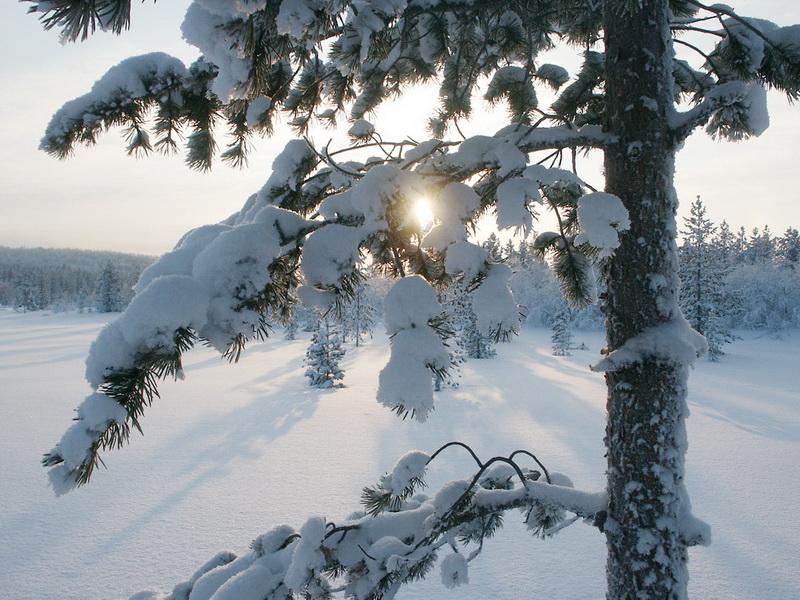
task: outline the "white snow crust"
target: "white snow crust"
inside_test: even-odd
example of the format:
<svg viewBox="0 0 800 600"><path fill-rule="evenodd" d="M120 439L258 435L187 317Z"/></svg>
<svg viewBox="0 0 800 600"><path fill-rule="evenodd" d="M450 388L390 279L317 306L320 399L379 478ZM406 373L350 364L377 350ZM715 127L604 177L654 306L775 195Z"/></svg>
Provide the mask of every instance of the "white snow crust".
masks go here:
<svg viewBox="0 0 800 600"><path fill-rule="evenodd" d="M247 552L251 539L278 523L302 524L308 516L322 512L339 524L357 508L362 486L373 483L412 447L430 451L457 437L469 442L482 458L527 447L551 470L567 472L581 490L604 488L603 443L605 394L602 377L586 372L586 365L604 344L601 333L577 333L591 350L576 350L570 359L550 356L549 330L524 328L513 343L498 346L498 358L463 364L462 387L438 392L437 409L423 426L374 407L375 375L388 356L387 338L380 334L358 353L348 354L348 389L310 393L302 378L302 359L308 339L255 344L234 368L202 348L186 356L187 381L162 386L162 398L147 415L146 437L135 435L130 448L105 454L109 470L99 470L90 486L53 499L38 461L44 443L61 434L64 420L76 415L68 398L83 394L80 374L86 349L108 316L92 314L18 313L0 310L0 368L3 375L3 398L25 398L24 402L0 403L0 430L7 458L0 466L5 510L1 512L0 578L6 598L58 598L65 600L124 598L147 588L140 598L163 600L177 582L203 576L206 559L215 566L229 563L236 555L218 550L228 547ZM696 514L708 520L715 534L712 546L690 549L690 597L712 600L728 598L792 598L800 583L794 559L800 552L800 530L784 513L794 500L792 482L800 476L797 460L800 414L791 376L799 342L794 331L780 341L739 331L740 337L720 363L697 362L691 378L687 484ZM468 594L485 599L501 589L525 590L534 557L537 594L567 600L604 596L605 539L593 528L577 523L544 542L533 540L519 517L509 512L505 526L470 565ZM426 478L431 488L474 473L474 461L448 452L432 463ZM400 591L405 600L457 600L466 591L444 589L438 572ZM295 530L289 527L255 538L252 576L269 577L256 556L275 551ZM360 541L366 550L385 536L397 537L415 520L399 512L393 525L366 531ZM279 560L287 569L294 543ZM692 536L692 523L683 521L684 531ZM561 495L576 491L551 485ZM364 557L356 546L351 560Z"/></svg>

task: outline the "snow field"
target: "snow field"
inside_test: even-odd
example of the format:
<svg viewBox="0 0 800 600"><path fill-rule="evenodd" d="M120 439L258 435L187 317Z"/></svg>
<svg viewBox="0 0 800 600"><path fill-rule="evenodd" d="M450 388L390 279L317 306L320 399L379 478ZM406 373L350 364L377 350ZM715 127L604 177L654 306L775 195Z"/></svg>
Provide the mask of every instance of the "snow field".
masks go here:
<svg viewBox="0 0 800 600"><path fill-rule="evenodd" d="M380 332L360 349L349 347L343 363L346 389L322 390L307 387L302 364L310 334L251 345L238 364L229 365L210 349L200 348L186 355L186 381L167 383L143 420L144 438L135 433L128 448L103 454L108 470L99 470L91 484L55 499L39 460L69 425L74 409L89 391L82 376L88 346L109 315L18 313L0 310L0 438L6 458L0 466L0 600L84 600L125 598L151 585L168 591L219 550L230 549L242 555L254 537L283 522L298 527L314 514L337 522L358 509L361 487L375 483L405 453L416 448L429 453L450 440L464 440L484 459L521 448L533 451L549 469L567 474L579 489L598 490L604 486L603 436L605 395L602 376L587 369L599 356L602 334L575 332L575 344L586 343L590 350L573 350L570 357L552 357L549 329L525 329L516 341L498 346L498 357L464 364L460 387L436 393L436 407L425 424L400 420L374 400L378 373L388 359L388 342ZM800 527L793 516L799 505L800 391L794 371L800 343L797 333L777 341L749 333L731 346L720 364L701 362L691 375L687 484L696 515L712 524L712 546L690 550L691 596L703 600L800 598L800 578L795 565L800 549ZM400 599L482 600L488 597L580 600L604 598L605 539L595 530L579 522L548 541L534 540L512 513L504 529L469 566L469 585L445 590L438 573L400 593ZM443 481L470 476L473 468L463 452L451 447L431 465L429 494Z"/></svg>

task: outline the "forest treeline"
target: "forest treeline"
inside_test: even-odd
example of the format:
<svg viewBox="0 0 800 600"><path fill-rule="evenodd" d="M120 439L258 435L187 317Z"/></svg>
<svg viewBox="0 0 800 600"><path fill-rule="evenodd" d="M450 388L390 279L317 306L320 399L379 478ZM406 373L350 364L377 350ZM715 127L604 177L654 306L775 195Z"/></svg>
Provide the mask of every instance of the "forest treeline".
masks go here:
<svg viewBox="0 0 800 600"><path fill-rule="evenodd" d="M723 344L732 341L731 329L759 329L778 337L787 329L800 327L800 233L793 227L778 235L773 234L768 226L747 231L744 227L734 230L723 220L718 226L708 219L702 201L698 197L692 205L690 217L685 218L680 233L679 255L681 283L681 308L693 327L709 339L712 360ZM537 257L535 241L502 246L497 238L486 241L495 257L506 260L516 272L510 283L517 302L526 307L528 322L553 327L565 307L557 282ZM571 326L580 329L602 328L602 316L596 304L583 311L567 310Z"/></svg>
<svg viewBox="0 0 800 600"><path fill-rule="evenodd" d="M109 312L123 310L133 296L132 287L143 270L153 262L157 257L106 251L95 251L70 249L28 248L13 248L0 246L0 304L24 311L51 309L63 311L86 311Z"/></svg>
<svg viewBox="0 0 800 600"><path fill-rule="evenodd" d="M775 336L790 328L800 327L800 236L797 229L791 227L781 234L774 235L768 226L747 231L744 227L734 230L724 221L717 226L706 218L702 202L699 198L692 204L691 217L684 219L679 250L682 285L682 309L693 326L710 339L713 353L716 343L723 344L731 339L730 329L762 329ZM68 249L12 248L0 246L0 304L20 310L68 310L105 312L125 309L133 295L132 287L142 272L156 257L125 253ZM565 318L574 329L602 329L602 317L597 303L583 310L570 309L564 300L559 284L537 250L535 234L523 240L503 242L493 234L483 243L493 260L506 262L515 272L509 284L528 324L561 328ZM373 281L371 299L375 313L380 314L381 297L387 286ZM372 279L381 277L367 268L365 275Z"/></svg>

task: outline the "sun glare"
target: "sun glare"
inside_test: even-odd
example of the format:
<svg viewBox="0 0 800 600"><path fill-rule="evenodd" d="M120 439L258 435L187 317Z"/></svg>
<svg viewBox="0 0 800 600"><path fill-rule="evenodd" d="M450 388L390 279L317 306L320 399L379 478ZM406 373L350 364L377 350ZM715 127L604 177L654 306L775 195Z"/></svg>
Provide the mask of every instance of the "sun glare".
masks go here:
<svg viewBox="0 0 800 600"><path fill-rule="evenodd" d="M429 198L423 197L417 200L414 207L415 216L420 226L423 230L428 230L433 225L434 217L431 208Z"/></svg>

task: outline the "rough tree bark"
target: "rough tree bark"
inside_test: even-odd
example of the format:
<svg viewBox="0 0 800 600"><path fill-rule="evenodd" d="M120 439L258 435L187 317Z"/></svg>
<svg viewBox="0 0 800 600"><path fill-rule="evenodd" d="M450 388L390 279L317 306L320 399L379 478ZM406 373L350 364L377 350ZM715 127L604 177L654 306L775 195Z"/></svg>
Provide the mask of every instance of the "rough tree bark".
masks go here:
<svg viewBox="0 0 800 600"><path fill-rule="evenodd" d="M677 202L672 183L676 148L667 120L672 108L671 42L668 25L668 0L606 0L604 4L606 62L607 129L618 141L605 151L606 191L621 198L630 215L631 229L622 236L621 245L605 269L607 291L604 303L608 348L612 352L642 332L680 317L677 300L679 282L675 218ZM678 600L686 597L687 571L687 544L681 529L681 517L689 508L683 484L686 443L685 433L687 366L653 351L622 367L613 367L605 374L608 391L608 417L606 437L608 467L609 515L605 527L608 543L608 600Z"/></svg>

